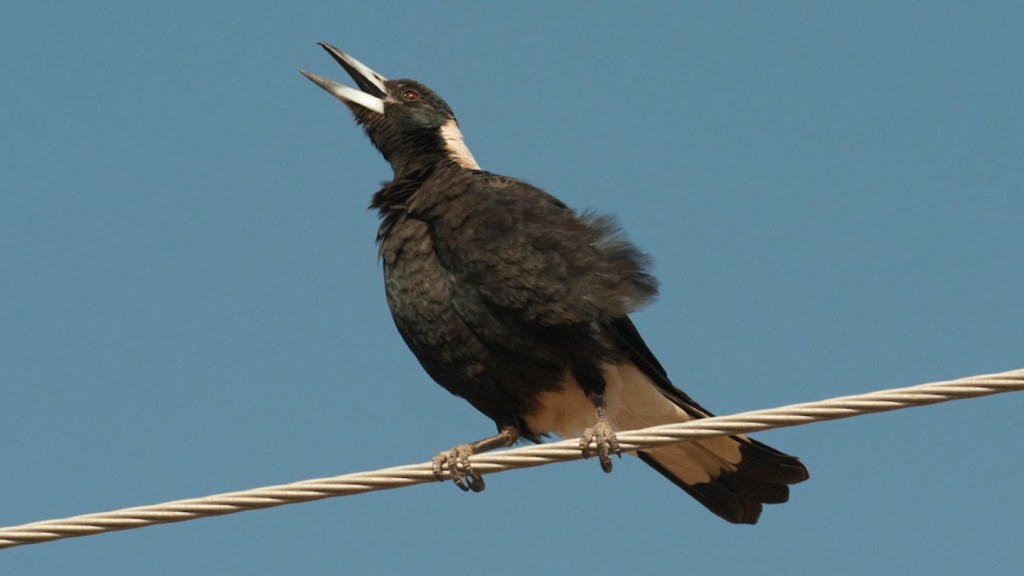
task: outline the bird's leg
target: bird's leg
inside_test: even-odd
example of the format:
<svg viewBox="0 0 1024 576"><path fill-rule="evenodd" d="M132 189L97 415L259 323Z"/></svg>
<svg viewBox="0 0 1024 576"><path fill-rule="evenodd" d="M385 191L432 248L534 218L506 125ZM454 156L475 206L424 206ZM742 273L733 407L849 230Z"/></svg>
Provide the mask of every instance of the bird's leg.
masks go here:
<svg viewBox="0 0 1024 576"><path fill-rule="evenodd" d="M482 476L472 471L468 458L473 455L499 448L512 446L519 439L519 431L515 426L505 425L500 428L498 434L472 443L459 445L449 450L440 453L433 458L433 474L440 482L446 479L444 469L447 468L448 475L461 490L466 491L480 492L484 490L485 484Z"/></svg>
<svg viewBox="0 0 1024 576"><path fill-rule="evenodd" d="M586 429L581 437L580 446L583 457L586 459L597 453L602 470L606 473L612 472L612 461L610 457L613 453L621 458L621 452L619 443L607 417L604 394L591 393L587 395L594 404L596 409L597 419L595 426Z"/></svg>

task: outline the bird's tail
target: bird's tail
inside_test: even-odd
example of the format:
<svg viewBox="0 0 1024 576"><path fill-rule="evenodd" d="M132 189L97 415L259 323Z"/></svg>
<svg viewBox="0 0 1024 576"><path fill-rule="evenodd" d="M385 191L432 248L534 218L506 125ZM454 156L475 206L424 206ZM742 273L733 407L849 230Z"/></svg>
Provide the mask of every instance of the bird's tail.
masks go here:
<svg viewBox="0 0 1024 576"><path fill-rule="evenodd" d="M763 504L785 503L789 496L789 485L808 479L808 472L798 459L749 438L738 436L666 446L638 453L641 459L684 490L717 515L732 523L755 524L761 513Z"/></svg>
<svg viewBox="0 0 1024 576"><path fill-rule="evenodd" d="M807 470L798 459L742 435L737 435L666 446L638 452L640 458L720 517L732 523L753 524L757 522L764 504L786 503L790 494L788 486L809 478ZM639 369L634 363L621 364L605 373L617 397L614 408L609 404L609 417L617 429L629 429L694 420L712 415L666 380L653 382L647 371Z"/></svg>

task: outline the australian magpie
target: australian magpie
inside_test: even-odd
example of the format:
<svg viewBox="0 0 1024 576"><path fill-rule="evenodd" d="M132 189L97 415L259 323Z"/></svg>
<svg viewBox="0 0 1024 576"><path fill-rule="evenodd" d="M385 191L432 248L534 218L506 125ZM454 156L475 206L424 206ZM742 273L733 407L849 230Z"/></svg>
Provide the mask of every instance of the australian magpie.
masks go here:
<svg viewBox="0 0 1024 576"><path fill-rule="evenodd" d="M597 455L605 472L612 470L611 456L620 452L615 432L706 417L712 415L674 385L628 316L652 300L658 288L648 269L648 257L629 242L610 218L588 212L578 213L547 192L522 181L482 170L467 147L452 110L434 91L411 79L388 80L359 61L328 44L320 44L353 79L358 90L302 70L302 74L345 103L394 172L394 178L374 194L371 205L382 218L377 237L387 299L398 330L428 374L450 392L465 399L497 424L497 435L440 453L434 460L434 473L442 480L446 473L464 490L482 491L485 482L468 464L470 454L514 444L520 437L535 441L551 433L570 438L580 436L583 456ZM736 435L639 451L639 457L727 522L755 524L764 505L788 501L789 485L809 478L801 461L745 436Z"/></svg>

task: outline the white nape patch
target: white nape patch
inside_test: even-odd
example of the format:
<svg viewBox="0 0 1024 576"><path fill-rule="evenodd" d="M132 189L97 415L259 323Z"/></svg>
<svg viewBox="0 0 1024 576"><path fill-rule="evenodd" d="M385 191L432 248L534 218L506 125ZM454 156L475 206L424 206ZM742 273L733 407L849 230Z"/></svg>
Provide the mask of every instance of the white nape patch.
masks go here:
<svg viewBox="0 0 1024 576"><path fill-rule="evenodd" d="M607 416L614 431L631 430L660 425L685 422L693 419L673 402L632 363L615 365L609 364L603 367ZM689 484L706 483L725 470L734 470L740 459L740 445L727 436L703 441L668 446L645 451L672 474ZM559 389L542 393L538 400L539 409L535 413L524 417L525 422L534 433L554 433L563 438L578 437L588 428L597 423L596 410L568 370Z"/></svg>
<svg viewBox="0 0 1024 576"><path fill-rule="evenodd" d="M446 150L451 159L464 168L476 170L481 169L466 145L462 133L454 119L450 119L441 126L441 135L444 141Z"/></svg>

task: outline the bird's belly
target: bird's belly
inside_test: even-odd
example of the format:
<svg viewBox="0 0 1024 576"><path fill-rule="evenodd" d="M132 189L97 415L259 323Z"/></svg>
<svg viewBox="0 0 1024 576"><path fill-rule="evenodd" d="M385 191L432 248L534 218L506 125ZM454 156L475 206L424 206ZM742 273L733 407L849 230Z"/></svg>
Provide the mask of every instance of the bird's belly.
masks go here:
<svg viewBox="0 0 1024 576"><path fill-rule="evenodd" d="M385 264L385 283L387 299L396 325L407 344L430 375L441 384L454 393L465 396L464 391L459 389L460 383L477 375L483 370L483 362L488 354L458 315L449 292L448 281L431 253L421 253L412 258L402 258Z"/></svg>
<svg viewBox="0 0 1024 576"><path fill-rule="evenodd" d="M506 343L501 324L472 298L472 290L459 286L457 281L439 262L424 223L405 220L382 246L386 294L395 324L407 344L431 378L450 392L464 398L488 416L500 423L513 423L528 401L530 383L538 383L546 379L537 377L509 378L512 373L529 373L529 367L510 360L495 343ZM523 382L522 386L510 386L510 381Z"/></svg>

